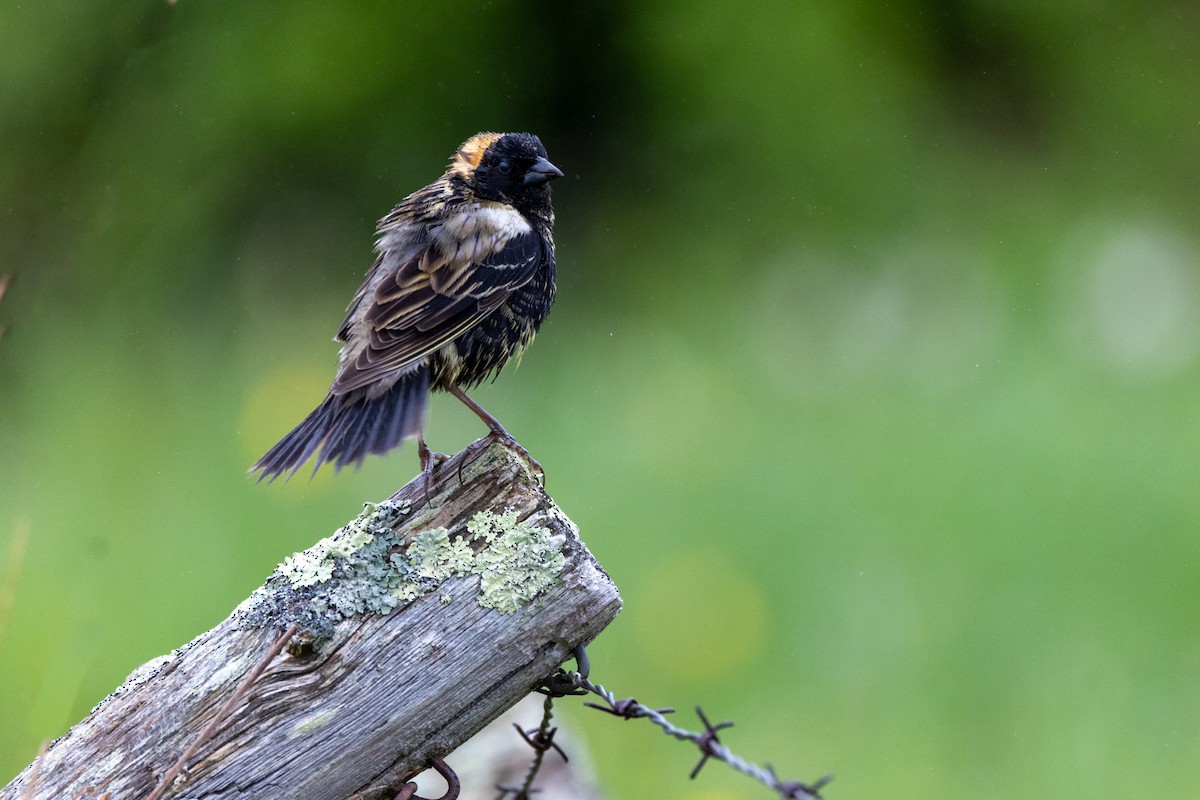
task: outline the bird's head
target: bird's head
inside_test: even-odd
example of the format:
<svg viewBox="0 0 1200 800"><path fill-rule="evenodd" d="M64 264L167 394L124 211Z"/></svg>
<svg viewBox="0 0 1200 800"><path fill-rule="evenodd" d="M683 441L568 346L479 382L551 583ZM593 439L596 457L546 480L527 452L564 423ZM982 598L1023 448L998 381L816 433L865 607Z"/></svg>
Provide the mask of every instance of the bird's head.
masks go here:
<svg viewBox="0 0 1200 800"><path fill-rule="evenodd" d="M498 133L484 132L471 137L456 152L451 162L449 172L452 177L462 180L475 198L506 203L526 212L548 212L550 199L549 181L564 174L548 160L546 150L537 136L527 133Z"/></svg>

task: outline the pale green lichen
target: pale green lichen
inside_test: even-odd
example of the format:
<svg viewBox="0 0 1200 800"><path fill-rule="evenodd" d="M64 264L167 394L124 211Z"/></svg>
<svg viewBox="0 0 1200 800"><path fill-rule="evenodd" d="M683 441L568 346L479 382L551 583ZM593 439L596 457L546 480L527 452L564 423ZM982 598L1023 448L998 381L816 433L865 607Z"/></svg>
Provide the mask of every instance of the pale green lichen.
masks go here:
<svg viewBox="0 0 1200 800"><path fill-rule="evenodd" d="M397 519L409 509L387 503L368 507L357 519L312 547L285 560L265 586L238 609L237 616L244 624L257 627L294 622L321 640L328 640L337 622L357 614L384 613L436 590L441 603L450 603L452 594L441 588L446 580L458 576L478 575L481 583L476 601L484 607L511 614L554 584L563 567L562 538L509 510L498 514L485 510L474 515L457 535L441 526L421 531L406 547L403 536L394 530ZM413 529L411 519L404 528Z"/></svg>
<svg viewBox="0 0 1200 800"><path fill-rule="evenodd" d="M333 709L327 709L312 714L298 721L291 729L288 734L288 739L295 739L312 733L324 727L336 717L337 711Z"/></svg>
<svg viewBox="0 0 1200 800"><path fill-rule="evenodd" d="M475 555L469 543L460 537L452 540L444 527L438 527L423 532L416 537L405 554L417 577L439 582L451 576L467 574L472 571Z"/></svg>
<svg viewBox="0 0 1200 800"><path fill-rule="evenodd" d="M289 580L293 587L311 586L328 581L332 575L338 559L347 559L375 540L376 533L371 529L390 524L398 513L404 513L400 508L383 505L367 504L363 514L330 536L321 540L307 550L288 557L278 568L278 572ZM386 527L382 533L390 532L390 527Z"/></svg>
<svg viewBox="0 0 1200 800"><path fill-rule="evenodd" d="M391 590L403 579L389 559L390 552L401 544L393 529L398 519L409 511L406 503L368 504L356 519L307 550L286 558L269 580L235 611L236 619L250 628L294 623L313 634L320 640L328 640L336 623L354 614L389 612L400 602Z"/></svg>
<svg viewBox="0 0 1200 800"><path fill-rule="evenodd" d="M249 670L259 658L258 654L248 653L243 653L236 656L232 656L204 681L203 685L196 686L194 690L195 694L201 695L224 690L230 686Z"/></svg>
<svg viewBox="0 0 1200 800"><path fill-rule="evenodd" d="M515 512L510 511L497 515L488 510L475 515L467 525L468 531L488 545L475 556L475 570L480 576L481 583L478 601L481 606L495 609L503 613L512 613L554 584L565 562L560 543L555 541L548 530L518 520Z"/></svg>
<svg viewBox="0 0 1200 800"><path fill-rule="evenodd" d="M487 543L491 543L497 535L503 532L505 528L510 530L515 526L516 516L511 510L498 516L489 510L477 512L468 522L466 528L473 538L480 539Z"/></svg>

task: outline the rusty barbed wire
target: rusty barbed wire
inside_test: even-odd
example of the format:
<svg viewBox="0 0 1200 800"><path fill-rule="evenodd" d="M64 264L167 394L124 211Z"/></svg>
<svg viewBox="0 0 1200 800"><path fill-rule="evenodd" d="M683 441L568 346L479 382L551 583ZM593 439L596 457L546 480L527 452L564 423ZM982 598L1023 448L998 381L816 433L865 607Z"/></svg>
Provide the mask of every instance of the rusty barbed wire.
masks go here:
<svg viewBox="0 0 1200 800"><path fill-rule="evenodd" d="M514 727L523 740L533 749L535 754L520 786L497 786L499 793L494 800L529 800L530 796L538 790L533 788L533 783L542 766L546 753L553 750L566 762L570 762L568 756L553 739L558 729L551 726L553 714L553 701L557 695L545 693L546 697L543 706L542 720L537 728L526 730L514 722Z"/></svg>
<svg viewBox="0 0 1200 800"><path fill-rule="evenodd" d="M678 740L692 743L700 750L701 758L688 777L694 779L709 759L718 760L772 790L782 800L822 800L820 792L834 777L827 775L811 783L780 779L770 764L761 766L740 757L719 740L719 732L732 726L732 722L711 723L699 705L694 708L703 725L703 731L694 731L676 726L665 717L674 712L673 708L651 708L630 697L618 699L614 693L580 673L559 669L547 678L537 690L546 696L543 718L538 732L550 731L548 743L533 735L527 736L523 730L522 735L535 751L535 757L521 787L498 787L502 792L495 800L529 800L534 779L543 761L545 752L552 747L562 753L552 742L554 729L549 729L554 698L591 694L601 698L604 704L585 701L584 705L624 719L648 719L665 733Z"/></svg>

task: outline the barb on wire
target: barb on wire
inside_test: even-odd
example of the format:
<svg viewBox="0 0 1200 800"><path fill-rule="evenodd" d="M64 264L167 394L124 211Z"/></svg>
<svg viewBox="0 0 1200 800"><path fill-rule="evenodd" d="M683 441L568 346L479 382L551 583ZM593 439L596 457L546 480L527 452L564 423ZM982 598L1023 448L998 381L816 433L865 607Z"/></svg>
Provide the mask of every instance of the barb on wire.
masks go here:
<svg viewBox="0 0 1200 800"><path fill-rule="evenodd" d="M590 681L585 675L560 668L545 680L538 691L547 695L546 712L543 718L543 728L548 728L550 704L553 698L592 693L604 703L585 702L584 705L624 719L648 719L670 736L696 745L702 754L700 760L689 775L693 780L710 758L723 762L735 770L757 781L776 793L781 800L821 800L820 790L834 778L831 774L810 783L780 779L771 765L760 766L737 755L719 740L719 732L732 726L732 722L711 723L699 705L695 709L704 727L703 731L692 731L676 726L666 719L666 715L675 712L672 708L653 709L630 697L619 699L602 685ZM505 800L511 791L515 800L526 800L544 751L539 753L521 790L503 789L497 800Z"/></svg>
<svg viewBox="0 0 1200 800"><path fill-rule="evenodd" d="M705 730L696 741L702 755L700 760L689 775L689 779L695 779L704 765L710 757L716 757L719 752L716 748L721 746L718 736L718 731L733 726L734 722L728 721L713 725L704 714L701 708L698 704L695 709L698 716L704 724Z"/></svg>
<svg viewBox="0 0 1200 800"><path fill-rule="evenodd" d="M635 719L646 716L637 700L631 696L605 705L586 701L584 705L627 720ZM675 713L674 708L667 707L653 710L660 715ZM586 694L586 691L581 689L575 694Z"/></svg>
<svg viewBox="0 0 1200 800"><path fill-rule="evenodd" d="M499 793L495 800L506 800L511 797L515 800L529 800L530 795L537 791L533 786L534 781L542 766L546 752L553 750L566 762L570 761L568 756L553 739L558 729L551 726L553 714L553 701L556 697L582 693L584 692L569 691L562 695L548 691L542 691L546 696L543 706L543 714L539 727L526 731L516 724L514 726L521 737L534 751L534 757L523 781L519 786L498 786Z"/></svg>

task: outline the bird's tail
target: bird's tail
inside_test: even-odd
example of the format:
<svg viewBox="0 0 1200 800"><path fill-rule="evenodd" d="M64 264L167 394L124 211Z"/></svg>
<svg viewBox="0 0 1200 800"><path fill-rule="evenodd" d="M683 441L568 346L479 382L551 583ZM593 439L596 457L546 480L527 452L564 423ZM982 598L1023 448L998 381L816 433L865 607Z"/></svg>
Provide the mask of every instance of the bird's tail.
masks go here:
<svg viewBox="0 0 1200 800"><path fill-rule="evenodd" d="M358 392L347 395L330 395L298 425L255 463L251 470L260 472L259 480L271 480L286 473L289 478L316 452L315 472L323 463L333 462L337 470L349 464L360 464L367 454L382 454L401 444L404 440L418 435L422 428L429 389L429 372L424 368L404 377L382 396L370 399Z"/></svg>

